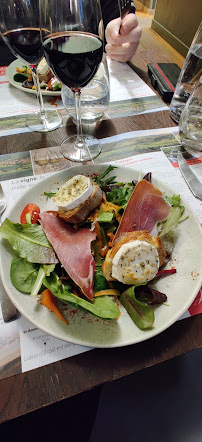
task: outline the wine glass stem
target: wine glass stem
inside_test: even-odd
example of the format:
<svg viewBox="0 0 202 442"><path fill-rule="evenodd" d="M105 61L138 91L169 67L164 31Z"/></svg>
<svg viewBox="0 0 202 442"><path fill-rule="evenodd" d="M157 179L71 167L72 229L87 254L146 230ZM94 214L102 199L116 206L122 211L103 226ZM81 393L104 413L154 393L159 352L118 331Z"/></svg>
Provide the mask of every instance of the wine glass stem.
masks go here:
<svg viewBox="0 0 202 442"><path fill-rule="evenodd" d="M42 119L45 119L46 114L45 111L44 106L43 99L41 91L39 79L37 71L38 70L34 67L31 68L33 74L33 78L34 84L37 94L38 101L39 103L40 111Z"/></svg>
<svg viewBox="0 0 202 442"><path fill-rule="evenodd" d="M82 91L78 90L74 92L75 100L75 104L76 122L77 134L78 140L77 144L80 143L84 144L83 143L83 135L82 130L81 113L81 102L80 98L81 96L81 92Z"/></svg>

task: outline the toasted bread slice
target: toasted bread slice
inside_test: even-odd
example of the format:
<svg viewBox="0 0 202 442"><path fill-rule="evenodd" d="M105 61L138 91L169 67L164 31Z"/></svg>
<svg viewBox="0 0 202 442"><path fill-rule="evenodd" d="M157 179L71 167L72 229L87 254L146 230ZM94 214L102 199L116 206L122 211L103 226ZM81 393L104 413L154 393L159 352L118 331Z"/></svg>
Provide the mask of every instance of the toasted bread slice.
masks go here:
<svg viewBox="0 0 202 442"><path fill-rule="evenodd" d="M146 231L133 231L135 232L122 233L124 234L120 235L114 243L112 248L107 252L104 263L103 264L103 273L105 277L108 281L112 281L114 280L111 275L112 273L112 261L115 255L123 244L128 243L128 242L137 240L141 241L145 241L153 245L157 250L159 257L159 268L163 263L164 261L166 256L166 252L164 246L163 241L159 236L155 237L151 235Z"/></svg>
<svg viewBox="0 0 202 442"><path fill-rule="evenodd" d="M100 205L102 199L103 193L101 189L98 185L97 183L92 183L92 192L89 198L84 202L75 208L71 210L61 210L61 208L58 212L58 216L64 220L69 223L78 224L82 223L94 209Z"/></svg>

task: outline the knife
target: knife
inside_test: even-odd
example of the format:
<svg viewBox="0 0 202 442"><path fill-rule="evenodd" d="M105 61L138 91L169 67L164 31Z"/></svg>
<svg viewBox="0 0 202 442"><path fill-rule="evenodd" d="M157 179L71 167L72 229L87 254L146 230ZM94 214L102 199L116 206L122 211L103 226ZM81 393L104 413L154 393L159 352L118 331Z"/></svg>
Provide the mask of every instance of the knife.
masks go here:
<svg viewBox="0 0 202 442"><path fill-rule="evenodd" d="M202 200L202 184L198 179L191 169L187 164L181 152L178 152L177 157L179 168L184 179L192 192L194 196Z"/></svg>

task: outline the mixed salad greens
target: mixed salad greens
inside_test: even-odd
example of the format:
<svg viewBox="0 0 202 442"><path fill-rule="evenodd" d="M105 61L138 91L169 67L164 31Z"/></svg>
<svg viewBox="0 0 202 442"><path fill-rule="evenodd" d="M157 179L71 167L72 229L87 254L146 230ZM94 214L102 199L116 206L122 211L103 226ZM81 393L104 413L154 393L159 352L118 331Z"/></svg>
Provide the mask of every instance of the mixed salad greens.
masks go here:
<svg viewBox="0 0 202 442"><path fill-rule="evenodd" d="M10 278L12 283L16 289L25 294L33 296L41 295L41 303L56 313L56 315L66 323L57 300L88 312L103 319L116 319L120 316L119 302L123 305L136 325L143 330L152 327L155 319L152 305L164 303L167 299L166 295L157 291L153 285L159 277L165 276L175 273L175 269L167 270L161 268L152 282L139 286L129 286L117 281L107 281L103 275L102 266L106 251L110 246L110 241L117 229L123 212L138 181L126 183L116 181L116 176L109 175L115 167L110 165L101 176L93 176L92 180L98 184L104 192L107 203L111 204L109 211L104 211L99 208L95 209L97 222L99 226L99 237L92 243L93 253L95 261L94 292L94 297L93 301L86 299L74 282L70 279L60 263L54 261L54 252L39 222L40 210L35 204L29 204L23 211L19 223L14 223L6 218L0 227L0 235L8 241L16 253L11 263ZM159 223L158 228L158 235L163 239L168 259L172 252L174 232L179 222L183 221L184 208L181 204L179 194L172 197L165 197L172 207L171 213L166 221ZM91 226L94 220L94 212L81 224ZM45 193L46 198L53 197L55 193ZM151 181L151 174L147 174L144 179Z"/></svg>

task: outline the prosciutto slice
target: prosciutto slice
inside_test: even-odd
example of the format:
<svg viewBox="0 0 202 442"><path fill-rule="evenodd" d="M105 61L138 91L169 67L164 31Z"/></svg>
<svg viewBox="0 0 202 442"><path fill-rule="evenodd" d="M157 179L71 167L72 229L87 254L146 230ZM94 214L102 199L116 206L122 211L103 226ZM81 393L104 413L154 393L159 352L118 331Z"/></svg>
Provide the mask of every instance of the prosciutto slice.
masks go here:
<svg viewBox="0 0 202 442"><path fill-rule="evenodd" d="M157 223L166 219L169 215L171 210L171 206L166 202L161 191L155 187L149 182L145 180L141 180L136 186L130 198L123 215L116 234L114 239L116 239L123 233L135 231L145 230L152 235L157 236Z"/></svg>
<svg viewBox="0 0 202 442"><path fill-rule="evenodd" d="M40 216L42 227L59 260L73 281L79 286L82 291L89 299L93 299L93 290L95 267L95 263L91 251L91 243L96 237L96 233L85 227L75 229L70 225L50 212L43 212Z"/></svg>

